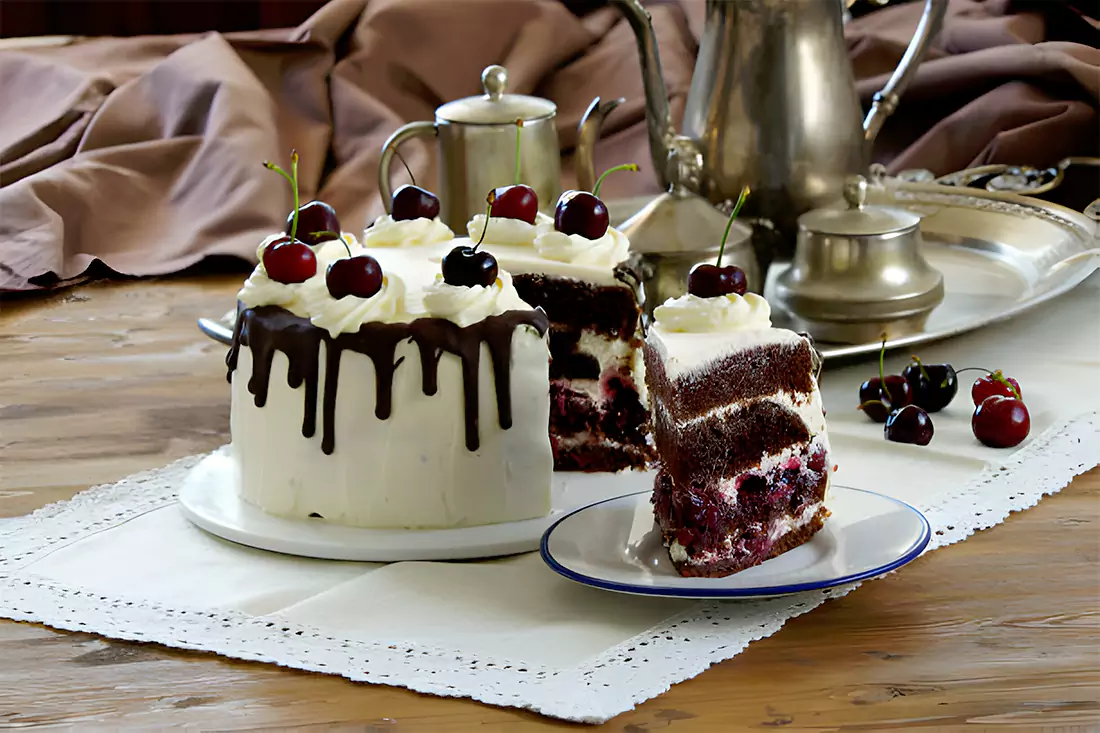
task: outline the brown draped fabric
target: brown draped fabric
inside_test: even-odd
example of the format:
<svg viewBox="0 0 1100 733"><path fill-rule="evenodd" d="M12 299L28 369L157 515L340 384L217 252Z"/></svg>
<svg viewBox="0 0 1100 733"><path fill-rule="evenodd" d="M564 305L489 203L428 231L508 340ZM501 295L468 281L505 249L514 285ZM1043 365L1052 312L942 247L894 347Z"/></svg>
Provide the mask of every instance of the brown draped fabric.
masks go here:
<svg viewBox="0 0 1100 733"><path fill-rule="evenodd" d="M0 265L0 290L29 290L78 277L97 259L117 274L148 275L175 272L213 254L254 259L258 241L281 226L292 200L285 182L259 165L264 159L285 162L292 147L301 152L302 196L324 198L336 207L345 230L358 231L382 210L375 184L379 150L387 135L406 120L429 119L439 103L479 92L479 71L495 62L509 68L511 91L547 96L557 103L567 186L572 177L568 159L581 113L594 96L628 98L609 119L597 151L597 168L631 160L649 168L640 75L633 35L615 11L605 7L577 16L560 0L333 0L297 29L76 40L68 45L0 51ZM1065 155L1097 154L1100 50L1084 42L1096 24L1063 6L1052 23L1054 0L1043 5L995 0L953 0L946 27L881 139L875 155L895 169L920 166L940 174L989 161L1049 166ZM846 29L861 94L868 101L904 51L923 5L894 6L856 19ZM682 114L702 20L701 0L650 3L675 116ZM609 178L603 192L609 197L657 191L656 177L646 174ZM414 141L403 152L419 181L430 185L434 171L430 147Z"/></svg>

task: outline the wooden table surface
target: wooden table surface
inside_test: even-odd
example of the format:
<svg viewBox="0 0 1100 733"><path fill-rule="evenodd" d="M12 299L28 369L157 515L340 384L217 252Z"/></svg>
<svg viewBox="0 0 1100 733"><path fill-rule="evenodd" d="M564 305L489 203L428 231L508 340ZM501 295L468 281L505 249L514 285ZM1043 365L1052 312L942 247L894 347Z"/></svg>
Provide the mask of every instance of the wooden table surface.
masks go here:
<svg viewBox="0 0 1100 733"><path fill-rule="evenodd" d="M875 582L788 623L780 632L602 727L614 731L775 729L815 731L913 729L945 731L1100 730L1100 471L1093 470L1035 508L960 544L921 557L902 572ZM225 349L197 332L195 318L225 313L243 276L208 274L155 281L88 284L65 292L0 300L0 517L19 515L84 489L222 445L228 438L229 398L223 362ZM264 665L0 621L0 728L47 727L156 729L185 724L200 730L514 731L580 727L527 713Z"/></svg>

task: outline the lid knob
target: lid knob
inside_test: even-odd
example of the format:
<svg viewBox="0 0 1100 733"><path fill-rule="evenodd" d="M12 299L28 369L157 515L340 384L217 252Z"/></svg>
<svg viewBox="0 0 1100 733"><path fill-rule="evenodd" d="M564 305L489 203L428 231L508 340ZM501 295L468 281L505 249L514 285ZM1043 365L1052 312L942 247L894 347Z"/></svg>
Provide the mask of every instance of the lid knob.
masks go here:
<svg viewBox="0 0 1100 733"><path fill-rule="evenodd" d="M481 77L483 88L490 100L495 101L499 100L504 93L507 84L508 76L507 70L503 67L498 65L491 65L483 70Z"/></svg>
<svg viewBox="0 0 1100 733"><path fill-rule="evenodd" d="M869 185L865 178L860 175L851 175L845 179L843 187L843 195L848 204L850 209L857 209L862 210L866 204Z"/></svg>

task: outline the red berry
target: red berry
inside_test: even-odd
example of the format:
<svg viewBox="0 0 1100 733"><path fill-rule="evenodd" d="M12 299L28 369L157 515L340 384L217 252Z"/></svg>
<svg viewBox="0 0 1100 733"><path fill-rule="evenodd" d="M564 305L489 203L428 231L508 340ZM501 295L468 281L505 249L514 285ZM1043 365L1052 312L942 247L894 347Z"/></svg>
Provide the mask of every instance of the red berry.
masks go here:
<svg viewBox="0 0 1100 733"><path fill-rule="evenodd" d="M368 298L379 292L383 284L383 275L381 267L375 258L366 254L337 260L330 265L326 273L326 284L332 298L339 299L348 296Z"/></svg>
<svg viewBox="0 0 1100 733"><path fill-rule="evenodd" d="M494 217L521 220L533 225L535 223L538 211L538 198L536 193L531 187L521 184L497 188L493 192L494 198L490 211L490 216Z"/></svg>
<svg viewBox="0 0 1100 733"><path fill-rule="evenodd" d="M744 295L747 291L747 281L745 273L742 269L736 266L729 266L721 267L711 264L699 264L689 273L688 282L688 289L689 293L701 298L708 298L719 297L733 294Z"/></svg>
<svg viewBox="0 0 1100 733"><path fill-rule="evenodd" d="M429 191L414 185L404 184L393 193L391 205L391 215L394 220L414 220L420 218L433 219L438 216L440 209L439 199Z"/></svg>
<svg viewBox="0 0 1100 733"><path fill-rule="evenodd" d="M926 411L920 407L911 404L889 414L884 427L884 435L887 440L924 446L930 442L934 433L934 427L930 418Z"/></svg>
<svg viewBox="0 0 1100 733"><path fill-rule="evenodd" d="M316 257L312 249L303 242L286 237L282 237L266 245L262 257L263 265L271 279L284 284L301 283L313 276L317 270Z"/></svg>
<svg viewBox="0 0 1100 733"><path fill-rule="evenodd" d="M1018 382L1011 377L1005 378L1000 370L988 375L981 377L974 382L971 392L975 406L981 405L985 399L991 396L1000 396L1022 398L1022 391Z"/></svg>
<svg viewBox="0 0 1100 733"><path fill-rule="evenodd" d="M307 203L299 208L296 238L309 245L313 245L339 238L340 226L335 210L327 203L315 200ZM293 226L294 211L287 218L285 231L289 234Z"/></svg>
<svg viewBox="0 0 1100 733"><path fill-rule="evenodd" d="M1016 446L1026 438L1030 430L1030 417L1026 405L1019 399L997 395L985 398L976 409L972 418L972 429L976 438L988 447L1003 448Z"/></svg>
<svg viewBox="0 0 1100 733"><path fill-rule="evenodd" d="M868 417L877 422L885 422L891 413L912 403L912 390L910 384L901 375L886 375L884 382L877 377L865 381L859 389L860 407Z"/></svg>
<svg viewBox="0 0 1100 733"><path fill-rule="evenodd" d="M609 214L603 202L593 194L583 191L570 190L562 194L555 209L555 230L568 235L576 234L591 240L599 239L606 233L609 223Z"/></svg>

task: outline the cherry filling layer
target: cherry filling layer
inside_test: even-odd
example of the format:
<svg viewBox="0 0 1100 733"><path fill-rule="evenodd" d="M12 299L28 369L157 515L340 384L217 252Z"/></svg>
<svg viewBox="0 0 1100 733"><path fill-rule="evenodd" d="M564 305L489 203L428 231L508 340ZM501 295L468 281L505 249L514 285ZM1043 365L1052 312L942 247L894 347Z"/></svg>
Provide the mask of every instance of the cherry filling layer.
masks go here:
<svg viewBox="0 0 1100 733"><path fill-rule="evenodd" d="M822 444L811 442L800 452L765 470L754 469L711 485L682 487L674 485L672 478L662 467L657 474L652 500L656 519L668 542L675 540L686 552L690 563L701 563L733 559L740 567L747 567L767 559L777 541L801 519L808 508L823 501L828 471L826 450Z"/></svg>

